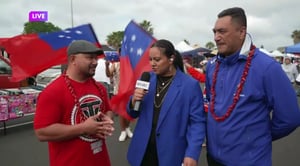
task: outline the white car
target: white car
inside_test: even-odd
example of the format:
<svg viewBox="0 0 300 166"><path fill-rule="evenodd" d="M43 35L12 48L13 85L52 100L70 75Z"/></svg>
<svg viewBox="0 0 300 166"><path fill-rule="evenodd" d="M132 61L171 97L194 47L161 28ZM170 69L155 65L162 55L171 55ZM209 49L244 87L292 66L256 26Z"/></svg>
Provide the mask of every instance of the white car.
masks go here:
<svg viewBox="0 0 300 166"><path fill-rule="evenodd" d="M62 66L58 65L45 70L37 75L36 80L37 85L40 86L45 87L51 82L59 76L61 75L61 67Z"/></svg>
<svg viewBox="0 0 300 166"><path fill-rule="evenodd" d="M36 80L37 86L40 86L45 87L51 82L61 75L61 67L62 66L58 65L45 70L37 75ZM97 66L94 78L97 82L100 82L104 84L106 88L108 87L110 83L110 79L106 76L105 71L105 60L101 58L101 59L98 60L98 66Z"/></svg>

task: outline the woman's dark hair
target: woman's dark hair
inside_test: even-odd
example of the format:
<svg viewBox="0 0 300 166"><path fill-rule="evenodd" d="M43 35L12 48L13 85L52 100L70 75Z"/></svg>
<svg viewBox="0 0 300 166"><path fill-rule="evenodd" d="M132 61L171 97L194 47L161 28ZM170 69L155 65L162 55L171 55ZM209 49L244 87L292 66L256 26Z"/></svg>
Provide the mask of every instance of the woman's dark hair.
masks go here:
<svg viewBox="0 0 300 166"><path fill-rule="evenodd" d="M184 72L184 68L183 59L179 51L177 50L175 50L175 55L174 53L175 57L175 61L174 59L173 64L179 68L182 72ZM175 65L176 64L178 65Z"/></svg>
<svg viewBox="0 0 300 166"><path fill-rule="evenodd" d="M159 47L162 52L168 59L172 58L172 55L174 55L174 58L173 63L175 67L180 69L182 71L184 70L182 57L181 56L179 52L178 52L170 41L163 39L159 40L158 40L150 47Z"/></svg>

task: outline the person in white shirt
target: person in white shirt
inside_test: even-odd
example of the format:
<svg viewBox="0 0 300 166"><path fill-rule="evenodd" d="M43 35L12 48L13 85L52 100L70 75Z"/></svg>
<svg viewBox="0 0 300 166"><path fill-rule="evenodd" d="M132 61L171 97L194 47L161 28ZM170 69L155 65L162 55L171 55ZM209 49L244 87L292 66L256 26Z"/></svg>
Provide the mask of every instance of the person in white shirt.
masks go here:
<svg viewBox="0 0 300 166"><path fill-rule="evenodd" d="M106 61L105 64L105 70L106 76L111 78L112 79L113 95L115 95L118 93L120 80L120 62L112 62ZM133 134L130 128L130 122L125 116L123 117L120 113L119 116L119 120L121 129L121 133L119 137L119 141L121 142L125 141L127 137L130 138L132 138ZM126 112L126 110L113 110L118 113L118 112L122 111ZM118 54L122 53L121 52L121 49L119 47Z"/></svg>
<svg viewBox="0 0 300 166"><path fill-rule="evenodd" d="M282 67L287 76L291 82L291 83L295 83L295 80L298 75L298 72L296 64L293 64L291 61L291 57L286 56L284 59L284 64L283 62Z"/></svg>

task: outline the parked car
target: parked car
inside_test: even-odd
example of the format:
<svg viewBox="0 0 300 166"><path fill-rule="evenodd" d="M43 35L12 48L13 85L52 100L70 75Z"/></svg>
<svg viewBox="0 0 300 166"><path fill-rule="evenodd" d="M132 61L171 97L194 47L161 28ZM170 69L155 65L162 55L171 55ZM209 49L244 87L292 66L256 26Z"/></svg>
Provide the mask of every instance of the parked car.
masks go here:
<svg viewBox="0 0 300 166"><path fill-rule="evenodd" d="M44 87L45 87L51 82L61 75L62 70L62 66L61 65L57 65L45 70L37 75L36 80L36 82L37 86ZM107 89L110 94L111 92L110 83L110 79L106 76L105 71L105 59L99 59L98 62L98 66L97 66L94 78L96 81L102 83Z"/></svg>
<svg viewBox="0 0 300 166"><path fill-rule="evenodd" d="M6 53L3 49L1 49L0 54L0 89L13 88L17 88L29 86L32 84L34 84L34 79L32 78L28 78L21 81L15 82L11 81L12 75L12 70L11 66L10 61L7 54Z"/></svg>
<svg viewBox="0 0 300 166"><path fill-rule="evenodd" d="M44 86L46 86L60 75L61 75L61 67L62 66L58 65L45 70L37 75L36 80L38 86L46 87Z"/></svg>

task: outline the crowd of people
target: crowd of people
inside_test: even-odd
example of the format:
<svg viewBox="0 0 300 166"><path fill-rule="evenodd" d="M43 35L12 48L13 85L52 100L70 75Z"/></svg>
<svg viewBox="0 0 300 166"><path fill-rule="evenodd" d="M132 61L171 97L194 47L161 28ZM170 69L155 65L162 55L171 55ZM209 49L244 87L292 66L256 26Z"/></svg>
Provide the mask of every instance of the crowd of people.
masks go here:
<svg viewBox="0 0 300 166"><path fill-rule="evenodd" d="M286 74L292 85L294 86L297 96L300 96L300 68L299 64L298 59L295 58L290 56L284 55L286 56L279 57L275 57L276 60L281 64L282 68Z"/></svg>
<svg viewBox="0 0 300 166"><path fill-rule="evenodd" d="M120 82L120 62L114 62L112 63L108 61L106 61L105 66L105 70L106 76L110 78L110 82L112 89L113 93L111 94L116 95L117 95ZM121 129L121 133L119 137L119 141L125 141L127 137L130 138L134 135L133 134L130 128L130 122L126 117L120 116L119 117L119 121ZM121 49L120 48L118 52L119 54L121 53ZM119 110L122 111L126 111L124 110Z"/></svg>
<svg viewBox="0 0 300 166"><path fill-rule="evenodd" d="M214 37L218 52L203 65L202 72L195 71L189 63L185 61L169 40L162 39L155 42L150 48L149 61L152 70L149 74L150 78L148 91L137 87L128 101L126 110L129 116L137 121L133 134L131 133L128 120L120 118L121 130L119 141L124 141L127 137L132 138L128 149L127 158L130 165L135 166L165 166L169 165L182 166L197 166L204 140L207 144L207 161L209 166L239 166L243 165L272 166L272 142L291 134L300 124L300 113L296 94L291 83L296 77L292 79L284 72L290 68L281 64L256 48L247 29L247 18L244 10L238 7L234 7L223 10L219 13L213 29ZM94 80L97 56L103 51L87 41L78 40L71 43L68 48L68 65L66 71L58 78L46 87L38 98L34 126L36 135L40 141L47 141L49 146L50 165L78 166L85 165L94 166L98 165L109 166L110 162L105 141L114 131L114 112L109 105L109 96L105 87ZM106 74L114 80L114 86L119 84L113 77L117 76L119 70L117 64L106 63ZM203 89L198 82L205 84L205 95L208 103L207 114L204 108ZM136 102L142 102L138 110L134 109Z"/></svg>

